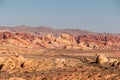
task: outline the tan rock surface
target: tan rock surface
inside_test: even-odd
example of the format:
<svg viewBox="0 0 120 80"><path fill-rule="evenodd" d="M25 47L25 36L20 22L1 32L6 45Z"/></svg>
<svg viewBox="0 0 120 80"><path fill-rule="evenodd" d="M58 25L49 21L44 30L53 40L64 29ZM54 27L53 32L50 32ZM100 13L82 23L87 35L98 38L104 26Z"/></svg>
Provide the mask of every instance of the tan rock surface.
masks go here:
<svg viewBox="0 0 120 80"><path fill-rule="evenodd" d="M37 70L39 64L38 63L38 62L32 59L30 60L26 60L23 64L22 66L25 72L29 72Z"/></svg>
<svg viewBox="0 0 120 80"><path fill-rule="evenodd" d="M108 62L108 61L107 57L104 56L100 54L98 54L96 60L97 63L99 64L103 64Z"/></svg>
<svg viewBox="0 0 120 80"><path fill-rule="evenodd" d="M19 77L12 77L8 80L27 80Z"/></svg>

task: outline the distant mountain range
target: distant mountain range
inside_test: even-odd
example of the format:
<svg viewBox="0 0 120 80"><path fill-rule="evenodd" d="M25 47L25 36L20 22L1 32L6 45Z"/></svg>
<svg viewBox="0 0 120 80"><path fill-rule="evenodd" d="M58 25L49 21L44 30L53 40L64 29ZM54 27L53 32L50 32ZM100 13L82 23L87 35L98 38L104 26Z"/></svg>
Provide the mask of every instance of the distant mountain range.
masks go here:
<svg viewBox="0 0 120 80"><path fill-rule="evenodd" d="M3 31L17 32L23 32L37 35L49 34L47 33L55 35L59 35L63 33L68 34L72 34L70 35L76 36L86 34L97 34L86 30L74 29L56 29L44 26L34 27L32 27L24 25L19 25L21 26L11 27L0 26L0 30Z"/></svg>

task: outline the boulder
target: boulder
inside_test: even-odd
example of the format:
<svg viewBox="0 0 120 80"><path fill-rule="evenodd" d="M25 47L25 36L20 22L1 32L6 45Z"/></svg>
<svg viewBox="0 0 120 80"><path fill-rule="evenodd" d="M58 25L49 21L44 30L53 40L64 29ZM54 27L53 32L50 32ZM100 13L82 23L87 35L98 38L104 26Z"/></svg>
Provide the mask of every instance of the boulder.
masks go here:
<svg viewBox="0 0 120 80"><path fill-rule="evenodd" d="M96 59L96 63L101 64L107 63L108 61L107 57L104 56L100 54L98 54Z"/></svg>
<svg viewBox="0 0 120 80"><path fill-rule="evenodd" d="M118 60L114 58L110 58L108 62L111 67L119 67L119 65L120 65Z"/></svg>

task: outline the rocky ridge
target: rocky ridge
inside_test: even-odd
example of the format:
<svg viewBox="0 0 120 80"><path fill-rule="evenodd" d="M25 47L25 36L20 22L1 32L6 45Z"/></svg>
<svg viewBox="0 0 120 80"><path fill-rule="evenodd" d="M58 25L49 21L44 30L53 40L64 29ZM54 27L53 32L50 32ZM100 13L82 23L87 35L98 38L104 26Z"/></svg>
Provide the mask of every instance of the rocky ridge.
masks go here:
<svg viewBox="0 0 120 80"><path fill-rule="evenodd" d="M0 45L1 45L5 46L3 45L13 46L29 48L45 48L56 49L54 48L63 49L73 49L88 50L92 49L105 50L120 50L120 36L118 35L112 35L108 34L106 35L98 34L100 35L96 34L92 35L88 34L80 35L76 37L70 34L62 34L58 36L53 35L51 34L47 34L40 36L30 34L21 32L17 32L15 33L6 31L4 32L0 32Z"/></svg>

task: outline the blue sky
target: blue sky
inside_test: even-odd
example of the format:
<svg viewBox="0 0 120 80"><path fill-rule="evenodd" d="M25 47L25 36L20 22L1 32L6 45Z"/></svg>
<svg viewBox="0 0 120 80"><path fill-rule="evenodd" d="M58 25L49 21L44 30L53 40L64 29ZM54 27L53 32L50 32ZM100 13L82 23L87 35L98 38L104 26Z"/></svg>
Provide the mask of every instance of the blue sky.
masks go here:
<svg viewBox="0 0 120 80"><path fill-rule="evenodd" d="M120 33L120 1L118 0L0 0L0 25L3 26L14 26L21 25L38 26L42 25L49 26L55 28L77 28L85 30L88 30L96 32L105 32Z"/></svg>

